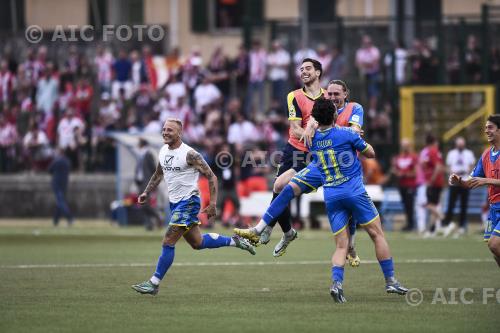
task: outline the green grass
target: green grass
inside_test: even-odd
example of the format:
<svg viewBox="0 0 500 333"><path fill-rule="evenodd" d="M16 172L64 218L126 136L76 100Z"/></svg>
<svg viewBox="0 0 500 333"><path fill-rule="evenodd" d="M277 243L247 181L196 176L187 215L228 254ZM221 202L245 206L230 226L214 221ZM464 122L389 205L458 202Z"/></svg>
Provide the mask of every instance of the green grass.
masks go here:
<svg viewBox="0 0 500 333"><path fill-rule="evenodd" d="M500 289L500 272L478 234L457 240L422 240L413 235L393 233L387 234L396 263L396 275L407 287L421 289L425 298L420 306L408 306L405 297L385 294L383 279L378 265L370 262L375 260L371 242L363 231L358 233L357 248L364 263L357 269L346 268L344 290L349 303L334 304L328 292L330 281L330 266L328 262L335 245L329 231L303 231L284 257L276 259L271 256L272 248L279 238L279 232L274 233L271 245L258 248L257 256L233 248L193 251L183 240L177 245L175 263L167 275L156 297L136 294L129 286L150 277L159 254L162 231L146 232L139 228L117 228L101 223L82 223L72 228L51 228L48 221L16 223L0 223L0 332L289 332L339 332L343 331L366 332L496 332L500 323L500 305L494 297L483 305L482 288ZM431 304L436 288L471 288L475 291L466 295L474 304ZM460 259L471 261L436 263L408 263L412 259ZM227 266L216 265L224 262L235 263ZM41 265L24 268L19 265ZM216 229L222 234L229 230ZM89 264L85 268L74 265ZM211 263L205 267L196 264Z"/></svg>

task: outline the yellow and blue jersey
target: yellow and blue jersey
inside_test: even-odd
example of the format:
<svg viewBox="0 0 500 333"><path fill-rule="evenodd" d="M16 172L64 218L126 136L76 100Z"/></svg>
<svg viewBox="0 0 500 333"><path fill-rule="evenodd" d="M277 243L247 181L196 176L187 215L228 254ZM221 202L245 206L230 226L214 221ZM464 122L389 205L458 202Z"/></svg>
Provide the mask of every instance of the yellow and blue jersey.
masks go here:
<svg viewBox="0 0 500 333"><path fill-rule="evenodd" d="M302 193L309 193L316 190L323 185L323 182L320 170L321 166L315 163L310 163L303 169L295 169L299 172L293 177L291 181L298 185L301 189ZM350 102L338 110L338 117L336 121L336 126L345 127L353 126L354 125L362 128L364 115L363 108L360 104L354 102Z"/></svg>
<svg viewBox="0 0 500 333"><path fill-rule="evenodd" d="M334 127L321 131L317 131L313 139L311 150L313 153L313 163L317 166L320 171L326 196L327 194L339 199L363 193L365 191L362 180L362 168L361 163L357 155L357 151L363 152L368 148L368 144L361 138L359 134L350 128L342 127Z"/></svg>
<svg viewBox="0 0 500 333"><path fill-rule="evenodd" d="M335 127L322 131L318 131L314 137L311 149L313 153L313 162L320 171L323 183L326 208L332 232L336 235L343 231L346 227L350 216L354 219L355 223L365 226L375 221L379 215L362 182L362 166L356 152L365 152L369 146L354 130L344 127Z"/></svg>

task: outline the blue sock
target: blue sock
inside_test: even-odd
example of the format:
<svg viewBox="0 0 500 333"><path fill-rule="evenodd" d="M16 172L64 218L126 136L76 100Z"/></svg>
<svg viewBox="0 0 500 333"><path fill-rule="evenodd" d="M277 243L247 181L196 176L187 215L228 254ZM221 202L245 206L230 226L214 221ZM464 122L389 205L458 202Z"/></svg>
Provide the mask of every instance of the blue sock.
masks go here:
<svg viewBox="0 0 500 333"><path fill-rule="evenodd" d="M379 261L379 263L383 273L386 280L394 277L394 270L393 259L391 258L385 260Z"/></svg>
<svg viewBox="0 0 500 333"><path fill-rule="evenodd" d="M271 221L277 218L286 208L294 197L294 193L293 189L290 185L286 185L279 195L272 201L266 212L262 218L265 223L269 225Z"/></svg>
<svg viewBox="0 0 500 333"><path fill-rule="evenodd" d="M167 245L163 245L162 250L162 252L159 258L154 276L161 280L162 280L170 266L172 265L174 259L175 253L175 247Z"/></svg>
<svg viewBox="0 0 500 333"><path fill-rule="evenodd" d="M203 238L201 246L199 249L212 248L217 248L221 247L230 246L231 239L230 237L222 236L216 233L209 233L207 234L203 234Z"/></svg>
<svg viewBox="0 0 500 333"><path fill-rule="evenodd" d="M332 281L337 282L343 283L344 273L344 267L334 266L333 265L331 270L332 272Z"/></svg>

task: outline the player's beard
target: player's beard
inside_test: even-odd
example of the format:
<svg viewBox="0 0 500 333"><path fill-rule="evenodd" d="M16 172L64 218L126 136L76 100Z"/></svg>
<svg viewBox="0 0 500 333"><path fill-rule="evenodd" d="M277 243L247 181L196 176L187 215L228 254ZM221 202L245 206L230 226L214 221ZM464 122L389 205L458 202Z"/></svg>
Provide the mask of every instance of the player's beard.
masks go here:
<svg viewBox="0 0 500 333"><path fill-rule="evenodd" d="M302 81L304 86L311 86L317 79L317 77L308 76L310 77L306 78L302 78L301 76Z"/></svg>

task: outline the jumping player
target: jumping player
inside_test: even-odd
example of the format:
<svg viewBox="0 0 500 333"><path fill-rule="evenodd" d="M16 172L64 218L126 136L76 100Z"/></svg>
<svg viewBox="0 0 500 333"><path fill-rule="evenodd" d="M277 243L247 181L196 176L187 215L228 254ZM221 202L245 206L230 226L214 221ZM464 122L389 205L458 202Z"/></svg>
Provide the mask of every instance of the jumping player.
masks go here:
<svg viewBox="0 0 500 333"><path fill-rule="evenodd" d="M339 111L339 116L335 124L344 127L350 127L358 133L362 133L363 117L363 109L360 104L352 102L348 102L349 90L345 82L338 80L331 80L328 85L326 94L326 98L332 100ZM280 212L287 207L290 201L301 194L317 190L322 184L321 174L317 166L311 163L294 175L288 183L291 187L287 192L282 195L280 201L273 201L268 211L282 216ZM264 219L253 228L247 229L235 229L235 233L247 238L254 242L266 244L269 240L272 229L276 222L275 214L266 214ZM348 257L349 262L351 266L356 267L360 265L360 260L354 248L354 242L355 224L350 225L350 243ZM310 140L307 140L307 136L313 137L317 124L313 117L309 118L306 129L303 132L303 136L310 145ZM273 253L282 255L287 248L278 246L283 243L280 242ZM275 186L275 189L281 192L283 185ZM275 250L280 248L281 252Z"/></svg>
<svg viewBox="0 0 500 333"><path fill-rule="evenodd" d="M320 62L314 59L309 58L305 58L299 68L300 74L304 87L293 91L287 95L288 111L288 118L290 123L289 134L289 141L283 152L275 181L273 187L273 201L296 173L306 167L308 149L300 139L304 133L304 129L309 121L311 110L315 100L324 96L325 92L320 85L320 79L322 75L322 66ZM288 245L297 237L297 231L292 228L291 223L290 209L287 205L279 216L273 219L271 226L261 243L268 243L270 232L277 221L280 225L284 234L279 243L274 247L273 256L278 257L284 254ZM236 234L249 239L253 242L257 243L264 228L241 229L235 229Z"/></svg>

